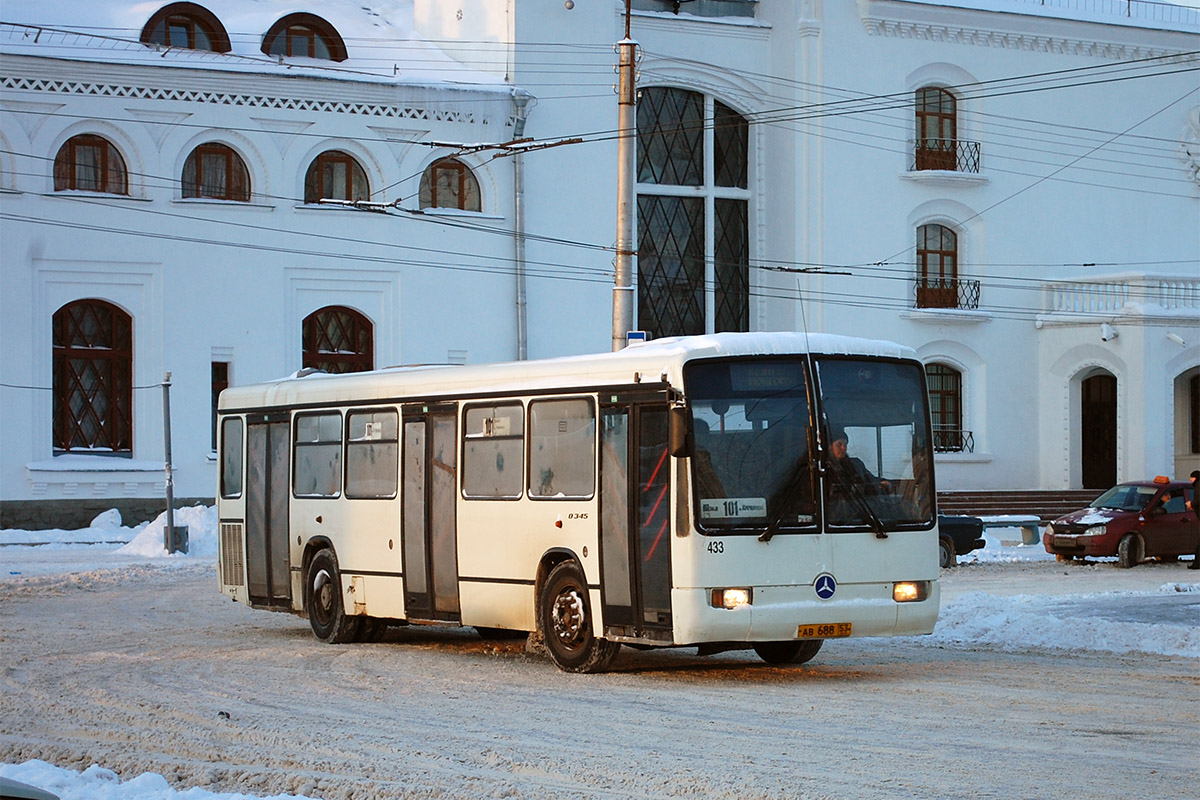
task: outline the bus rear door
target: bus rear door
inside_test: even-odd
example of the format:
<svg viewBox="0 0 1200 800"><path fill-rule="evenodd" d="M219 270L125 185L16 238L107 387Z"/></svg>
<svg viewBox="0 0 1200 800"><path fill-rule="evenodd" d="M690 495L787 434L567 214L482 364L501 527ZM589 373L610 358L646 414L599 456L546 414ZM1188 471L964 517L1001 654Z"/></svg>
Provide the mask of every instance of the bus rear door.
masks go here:
<svg viewBox="0 0 1200 800"><path fill-rule="evenodd" d="M252 605L289 606L291 601L291 584L289 546L290 419L288 412L250 415L247 420L246 537L246 564L249 596Z"/></svg>
<svg viewBox="0 0 1200 800"><path fill-rule="evenodd" d="M457 408L452 404L439 406L417 406L404 408L402 468L402 550L404 559L405 613L408 618L457 622L461 616L458 583L456 507L457 497Z"/></svg>

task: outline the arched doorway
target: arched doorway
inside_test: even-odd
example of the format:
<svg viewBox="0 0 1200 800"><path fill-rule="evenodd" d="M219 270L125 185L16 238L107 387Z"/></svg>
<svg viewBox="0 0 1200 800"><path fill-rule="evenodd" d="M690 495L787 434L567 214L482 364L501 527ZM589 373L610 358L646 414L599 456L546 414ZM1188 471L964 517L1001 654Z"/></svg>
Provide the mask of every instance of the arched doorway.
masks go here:
<svg viewBox="0 0 1200 800"><path fill-rule="evenodd" d="M1107 489L1117 482L1117 378L1111 374L1103 371L1098 371L1082 381L1080 418L1081 424L1081 463L1082 487L1088 489Z"/></svg>
<svg viewBox="0 0 1200 800"><path fill-rule="evenodd" d="M1192 470L1200 469L1200 367L1192 367L1176 377L1173 383L1174 408L1173 457L1174 474L1181 477L1188 476Z"/></svg>

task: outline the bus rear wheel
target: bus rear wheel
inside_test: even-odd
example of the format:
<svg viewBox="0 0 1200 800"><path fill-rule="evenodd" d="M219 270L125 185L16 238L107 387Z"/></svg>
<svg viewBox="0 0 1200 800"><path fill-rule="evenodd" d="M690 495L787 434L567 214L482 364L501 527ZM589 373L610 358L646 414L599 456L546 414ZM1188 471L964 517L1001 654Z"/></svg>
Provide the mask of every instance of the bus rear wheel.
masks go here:
<svg viewBox="0 0 1200 800"><path fill-rule="evenodd" d="M317 638L327 643L338 644L354 641L360 624L360 617L347 615L342 601L341 580L336 556L332 549L326 548L316 553L310 564L305 583L304 603L312 629Z"/></svg>
<svg viewBox="0 0 1200 800"><path fill-rule="evenodd" d="M782 664L791 663L802 664L812 659L819 652L823 643L822 639L801 640L754 643L753 648L757 655L769 664Z"/></svg>
<svg viewBox="0 0 1200 800"><path fill-rule="evenodd" d="M553 567L540 591L538 620L539 630L552 661L563 671L583 673L602 672L610 665L619 649L619 644L595 637L586 581L579 567L573 561L565 561Z"/></svg>

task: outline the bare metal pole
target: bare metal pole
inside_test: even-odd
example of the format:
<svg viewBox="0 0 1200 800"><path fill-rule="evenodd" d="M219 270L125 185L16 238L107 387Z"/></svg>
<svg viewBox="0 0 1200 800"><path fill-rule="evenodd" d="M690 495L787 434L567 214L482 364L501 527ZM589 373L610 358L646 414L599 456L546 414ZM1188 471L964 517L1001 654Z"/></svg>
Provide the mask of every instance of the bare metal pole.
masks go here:
<svg viewBox="0 0 1200 800"><path fill-rule="evenodd" d="M632 264L634 253L633 217L636 131L636 59L637 43L630 38L631 0L625 0L625 36L618 44L619 55L618 110L618 194L615 281L613 293L613 315L612 348L614 352L625 347L627 334L633 326L633 309Z"/></svg>
<svg viewBox="0 0 1200 800"><path fill-rule="evenodd" d="M167 507L166 512L166 526L164 530L164 548L170 553L175 552L176 546L175 530L173 515L173 474L171 444L170 398L171 372L165 372L162 385L163 397L163 415L165 450L165 483Z"/></svg>
<svg viewBox="0 0 1200 800"><path fill-rule="evenodd" d="M514 232L516 267L517 341L517 360L526 360L528 356L528 326L525 217L523 153L518 149L513 157L514 175ZM531 97L520 90L514 90L513 97L515 112L514 140L523 138L527 116L527 106Z"/></svg>

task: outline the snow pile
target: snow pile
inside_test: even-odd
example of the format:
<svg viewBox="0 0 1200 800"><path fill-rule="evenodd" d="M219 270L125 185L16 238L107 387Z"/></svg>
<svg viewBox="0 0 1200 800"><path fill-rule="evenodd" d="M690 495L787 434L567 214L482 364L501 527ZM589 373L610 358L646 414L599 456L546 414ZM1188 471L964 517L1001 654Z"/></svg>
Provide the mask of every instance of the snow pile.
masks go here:
<svg viewBox="0 0 1200 800"><path fill-rule="evenodd" d="M973 647L981 644L1012 651L1036 648L1124 653L1142 653L1200 658L1200 615L1194 602L1181 610L1182 621L1173 622L1168 616L1160 623L1129 620L1109 612L1127 604L1150 603L1159 608L1164 595L1192 594L1200 592L1200 584L1168 583L1157 592L1109 592L1063 596L1029 595L1000 596L979 592L972 592L943 603L934 634L917 640L924 644Z"/></svg>
<svg viewBox="0 0 1200 800"><path fill-rule="evenodd" d="M217 511L215 506L196 505L192 507L178 509L174 513L174 523L176 527L184 526L188 527L188 551L186 555L179 553L171 554L166 551L164 536L166 525L166 511L162 512L155 520L142 526L130 542L115 552L125 555L135 555L149 557L196 558L215 559L218 553L217 522Z"/></svg>
<svg viewBox="0 0 1200 800"><path fill-rule="evenodd" d="M1009 563L1035 561L1055 560L1055 556L1046 552L1042 544L1006 544L1012 541L1021 541L1021 530L1017 527L1010 528L986 528L983 535L986 544L984 548L959 556L957 561L961 565L976 563ZM1041 533L1045 529L1039 529L1039 538Z"/></svg>
<svg viewBox="0 0 1200 800"><path fill-rule="evenodd" d="M266 799L239 793L215 793L199 788L191 788L180 791L173 790L162 775L145 773L122 783L116 773L93 764L82 773L54 766L39 760L31 760L19 765L0 764L0 776L43 789L57 795L62 800L308 800L302 795L274 795Z"/></svg>

